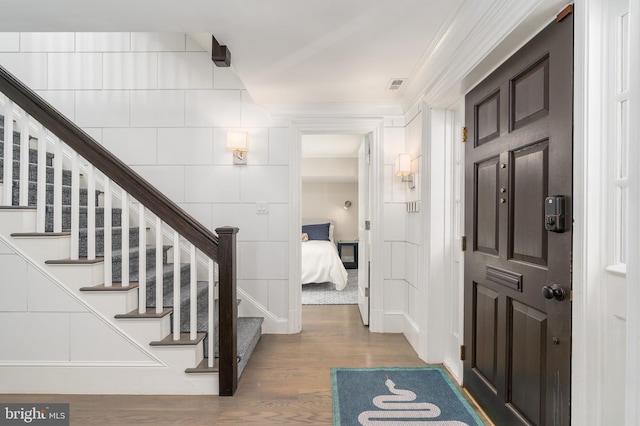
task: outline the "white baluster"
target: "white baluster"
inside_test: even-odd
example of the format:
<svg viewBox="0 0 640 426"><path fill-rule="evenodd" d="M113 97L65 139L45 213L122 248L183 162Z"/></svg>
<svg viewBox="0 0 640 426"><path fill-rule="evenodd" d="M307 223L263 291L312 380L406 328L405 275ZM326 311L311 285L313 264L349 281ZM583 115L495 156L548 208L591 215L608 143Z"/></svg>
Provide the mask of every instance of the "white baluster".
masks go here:
<svg viewBox="0 0 640 426"><path fill-rule="evenodd" d="M214 366L214 346L216 338L215 332L214 313L215 306L214 293L214 288L215 284L214 279L214 264L213 260L209 258L208 267L208 322L207 320L208 328L208 344L207 348L208 352L208 367L211 368Z"/></svg>
<svg viewBox="0 0 640 426"><path fill-rule="evenodd" d="M122 258L121 267L121 283L122 287L129 287L129 273L130 265L129 242L129 206L128 193L123 189L121 192L121 230L122 228L121 243Z"/></svg>
<svg viewBox="0 0 640 426"><path fill-rule="evenodd" d="M163 295L163 249L162 226L162 222L160 218L156 216L156 222L155 226L156 238L155 244L156 248L155 258L156 262L156 313L161 314L164 308L163 304L164 302Z"/></svg>
<svg viewBox="0 0 640 426"><path fill-rule="evenodd" d="M96 220L95 216L96 212L95 209L96 201L95 203L96 186L94 169L94 165L88 164L87 167L87 258L93 261L96 257ZM103 240L104 241L106 237L106 231Z"/></svg>
<svg viewBox="0 0 640 426"><path fill-rule="evenodd" d="M62 196L63 162L62 143L57 138L53 138L54 144L54 157L53 161L54 171L54 197L53 202L54 228L54 232L62 232Z"/></svg>
<svg viewBox="0 0 640 426"><path fill-rule="evenodd" d="M197 280L196 249L195 245L191 244L190 257L190 340L195 340L197 336Z"/></svg>
<svg viewBox="0 0 640 426"><path fill-rule="evenodd" d="M29 180L29 136L30 132L27 113L23 111L21 115L20 124L20 151L19 174L19 206L28 206ZM12 166L12 162L8 164Z"/></svg>
<svg viewBox="0 0 640 426"><path fill-rule="evenodd" d="M7 98L5 102L4 121L4 168L3 172L4 198L3 205L12 206L12 196L13 192L12 188L13 184L13 114L13 102Z"/></svg>
<svg viewBox="0 0 640 426"><path fill-rule="evenodd" d="M139 313L146 313L146 231L145 208L141 203L138 203L139 215L139 269L138 273L139 277Z"/></svg>
<svg viewBox="0 0 640 426"><path fill-rule="evenodd" d="M103 208L104 212L103 214L104 218L103 222L104 236L104 284L107 288L112 286L113 267L112 260L112 208L111 185L110 179L106 176L104 176L104 195Z"/></svg>
<svg viewBox="0 0 640 426"><path fill-rule="evenodd" d="M36 217L36 231L40 233L45 232L46 224L46 174L47 170L46 163L46 153L47 144L46 139L48 131L43 126L39 126L38 132L37 161L37 185L36 204L37 208Z"/></svg>
<svg viewBox="0 0 640 426"><path fill-rule="evenodd" d="M70 256L71 260L79 260L79 202L80 190L79 160L77 154L74 150L71 155L72 167L71 206L71 243L70 241L71 251Z"/></svg>
<svg viewBox="0 0 640 426"><path fill-rule="evenodd" d="M181 324L181 317L180 292L181 288L180 283L180 236L178 232L174 231L173 246L173 340L180 340Z"/></svg>

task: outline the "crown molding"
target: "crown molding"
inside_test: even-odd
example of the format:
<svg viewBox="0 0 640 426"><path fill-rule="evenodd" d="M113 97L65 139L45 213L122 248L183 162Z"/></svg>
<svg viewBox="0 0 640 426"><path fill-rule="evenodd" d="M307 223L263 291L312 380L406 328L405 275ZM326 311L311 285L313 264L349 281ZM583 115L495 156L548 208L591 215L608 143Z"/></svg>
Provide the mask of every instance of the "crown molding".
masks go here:
<svg viewBox="0 0 640 426"><path fill-rule="evenodd" d="M403 110L407 110L424 100L431 106L439 108L447 108L506 58L532 37L552 19L566 0L539 0L535 2L524 2L517 0L500 0L487 5L480 2L466 2L451 22L443 24L451 26L437 42L436 48L424 57L413 76L409 80L402 99ZM475 75L476 79L469 79L468 75ZM478 72L479 65L483 65L482 69Z"/></svg>

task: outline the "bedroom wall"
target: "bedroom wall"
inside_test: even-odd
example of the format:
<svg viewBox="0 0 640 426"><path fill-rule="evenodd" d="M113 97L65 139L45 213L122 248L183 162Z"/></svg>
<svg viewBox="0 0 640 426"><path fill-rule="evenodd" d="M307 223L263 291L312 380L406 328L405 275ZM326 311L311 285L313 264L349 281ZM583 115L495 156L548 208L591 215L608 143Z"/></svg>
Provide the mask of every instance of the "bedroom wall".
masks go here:
<svg viewBox="0 0 640 426"><path fill-rule="evenodd" d="M238 226L238 258L239 288L252 302L242 303L240 309L243 314L265 316L264 332L285 332L288 313L288 253L289 139L285 123L272 119L266 111L255 105L232 68L216 68L206 52L182 33L0 33L0 64L12 72L183 208L210 229L227 225ZM248 131L249 135L248 165L234 167L230 151L225 150L225 137L228 130ZM266 203L267 213L258 213L257 203Z"/></svg>
<svg viewBox="0 0 640 426"><path fill-rule="evenodd" d="M358 236L358 183L303 182L301 194L303 224L306 218L323 218L332 219L335 226L334 235L334 241L347 240L354 241ZM350 209L344 210L344 204L347 199L353 203Z"/></svg>

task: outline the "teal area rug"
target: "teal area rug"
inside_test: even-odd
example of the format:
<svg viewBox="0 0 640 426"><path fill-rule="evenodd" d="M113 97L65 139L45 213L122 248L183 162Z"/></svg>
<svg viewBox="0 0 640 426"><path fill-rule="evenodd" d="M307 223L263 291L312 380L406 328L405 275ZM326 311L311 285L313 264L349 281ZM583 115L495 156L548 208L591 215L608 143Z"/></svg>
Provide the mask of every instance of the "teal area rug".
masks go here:
<svg viewBox="0 0 640 426"><path fill-rule="evenodd" d="M484 424L468 402L440 367L419 367L411 368L390 367L386 368L331 368L334 426L372 426L376 425L395 426L438 425L447 426L475 426Z"/></svg>

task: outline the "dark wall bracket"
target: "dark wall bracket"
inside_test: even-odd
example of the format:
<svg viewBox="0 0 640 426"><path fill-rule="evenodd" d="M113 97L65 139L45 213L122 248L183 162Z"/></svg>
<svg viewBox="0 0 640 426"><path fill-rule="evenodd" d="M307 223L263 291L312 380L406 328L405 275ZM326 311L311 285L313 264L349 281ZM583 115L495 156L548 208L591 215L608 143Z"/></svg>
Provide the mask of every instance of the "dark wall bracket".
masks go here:
<svg viewBox="0 0 640 426"><path fill-rule="evenodd" d="M221 67L229 67L231 63L231 54L229 50L226 45L220 45L213 35L212 38L212 60L216 66Z"/></svg>

